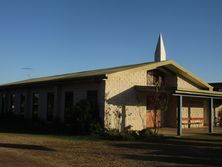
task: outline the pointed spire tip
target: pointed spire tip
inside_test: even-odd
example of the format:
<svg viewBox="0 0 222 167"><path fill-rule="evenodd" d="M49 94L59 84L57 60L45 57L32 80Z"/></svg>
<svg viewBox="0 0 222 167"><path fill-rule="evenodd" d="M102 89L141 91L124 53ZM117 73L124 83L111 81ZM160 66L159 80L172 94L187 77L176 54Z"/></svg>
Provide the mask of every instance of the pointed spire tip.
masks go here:
<svg viewBox="0 0 222 167"><path fill-rule="evenodd" d="M162 33L159 33L159 36L155 52L155 61L157 62L161 61L165 61L166 59L166 53L163 40Z"/></svg>

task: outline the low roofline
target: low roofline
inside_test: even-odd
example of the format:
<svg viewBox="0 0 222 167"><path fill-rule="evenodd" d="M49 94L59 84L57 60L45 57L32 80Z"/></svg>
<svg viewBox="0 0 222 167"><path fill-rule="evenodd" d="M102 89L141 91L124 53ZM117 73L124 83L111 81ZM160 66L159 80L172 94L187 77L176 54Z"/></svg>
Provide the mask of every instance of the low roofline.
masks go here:
<svg viewBox="0 0 222 167"><path fill-rule="evenodd" d="M0 86L0 90L2 87L11 86L17 86L21 85L38 83L55 81L60 80L72 79L76 79L86 77L93 77L103 75L110 74L118 72L135 68L149 65L156 64L160 64L162 65L166 63L167 64L166 62L171 62L169 61L165 61L161 62L149 62L137 64L120 66L116 67L101 69L93 70L89 71L85 71L73 73L69 73L65 74L57 75L52 76L35 78L24 80L13 82L1 85Z"/></svg>
<svg viewBox="0 0 222 167"><path fill-rule="evenodd" d="M11 88L15 88L32 87L38 85L42 86L45 85L57 84L66 83L70 83L70 81L75 81L73 82L78 81L99 80L105 79L107 78L106 75L97 75L95 76L91 76L81 77L71 78L59 79L44 81L37 81L32 83L28 83L12 84L8 84L0 86L0 90L5 89Z"/></svg>
<svg viewBox="0 0 222 167"><path fill-rule="evenodd" d="M34 78L32 79L15 82L2 85L0 85L0 89L1 89L8 86L15 86L31 84L57 81L71 79L77 79L87 77L93 77L105 75L114 73L127 70L138 68L142 68L146 67L149 70L155 69L162 66L170 67L177 71L178 73L186 78L190 79L190 80L198 85L201 85L201 87L206 88L211 90L214 88L206 82L201 79L180 65L176 63L172 60L166 60L168 61L154 62L150 62L138 64L129 65L116 67L111 68L88 71L73 73L66 74L62 75L57 75L48 77Z"/></svg>

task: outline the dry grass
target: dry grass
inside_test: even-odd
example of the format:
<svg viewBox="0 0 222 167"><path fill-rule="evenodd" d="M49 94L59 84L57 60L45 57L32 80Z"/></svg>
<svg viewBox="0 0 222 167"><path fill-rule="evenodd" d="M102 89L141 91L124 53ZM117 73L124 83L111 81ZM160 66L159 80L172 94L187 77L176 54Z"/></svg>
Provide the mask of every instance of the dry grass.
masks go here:
<svg viewBox="0 0 222 167"><path fill-rule="evenodd" d="M166 138L159 140L153 140L145 142L108 141L96 140L92 140L73 137L72 138L55 136L22 134L12 133L0 133L0 158L1 166L7 167L16 166L30 167L41 166L41 167L48 166L60 167L73 166L125 166L129 167L134 166L222 166L222 161L221 157L222 153L222 135L220 134L208 136L208 135L195 136L183 138Z"/></svg>

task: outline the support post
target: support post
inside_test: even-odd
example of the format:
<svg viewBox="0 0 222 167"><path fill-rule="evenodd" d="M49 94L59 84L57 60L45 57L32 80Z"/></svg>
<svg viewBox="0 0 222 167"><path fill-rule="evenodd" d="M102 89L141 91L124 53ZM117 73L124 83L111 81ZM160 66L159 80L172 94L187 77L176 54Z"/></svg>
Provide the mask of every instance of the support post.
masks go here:
<svg viewBox="0 0 222 167"><path fill-rule="evenodd" d="M212 97L210 98L209 107L208 122L209 133L213 133L214 118L214 114L213 116L214 112L214 108L213 99Z"/></svg>
<svg viewBox="0 0 222 167"><path fill-rule="evenodd" d="M181 136L182 134L182 110L183 96L180 95L178 99L178 106L177 121L177 136Z"/></svg>

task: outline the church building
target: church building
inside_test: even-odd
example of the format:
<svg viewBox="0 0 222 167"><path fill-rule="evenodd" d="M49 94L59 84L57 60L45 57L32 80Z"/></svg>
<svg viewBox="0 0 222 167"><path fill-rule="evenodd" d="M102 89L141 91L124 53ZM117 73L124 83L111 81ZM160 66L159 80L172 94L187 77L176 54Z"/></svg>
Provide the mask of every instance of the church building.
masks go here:
<svg viewBox="0 0 222 167"><path fill-rule="evenodd" d="M112 129L117 129L122 130L126 127L130 126L132 130L139 130L156 126L177 128L177 134L181 136L183 128L198 128L208 126L209 132L213 132L213 129L216 124L217 116L216 112L221 110L221 106L222 92L214 90L214 87L198 77L188 70L172 60L167 60L162 35L160 35L158 41L153 62L147 62L143 63L90 71L71 73L47 77L36 78L0 85L0 113L5 113L10 112L16 115L20 115L28 119L38 119L44 121L58 121L65 123L69 116L69 111L80 99L87 99L93 101L97 106L99 117L105 128ZM161 97L162 101L157 98Z"/></svg>

